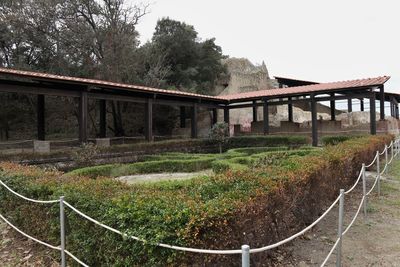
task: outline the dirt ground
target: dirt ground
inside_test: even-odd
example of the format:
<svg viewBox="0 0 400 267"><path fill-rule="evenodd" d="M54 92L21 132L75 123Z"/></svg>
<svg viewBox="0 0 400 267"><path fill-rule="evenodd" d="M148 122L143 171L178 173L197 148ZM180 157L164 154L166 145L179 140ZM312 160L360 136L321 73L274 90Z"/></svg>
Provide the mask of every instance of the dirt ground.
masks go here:
<svg viewBox="0 0 400 267"><path fill-rule="evenodd" d="M345 236L343 242L343 266L400 266L400 160L397 160L382 182L382 193L380 197L374 192L368 199L368 214L365 218L361 212L354 225ZM337 208L334 208L327 217L311 231L284 247L277 249L281 256L277 257L275 266L320 266L336 239L337 233ZM10 267L15 266L58 266L57 259L57 254L22 237L2 222L0 222L0 266ZM361 182L353 192L345 197L345 212L344 229L348 225L359 205L362 193ZM336 253L334 252L326 266L335 266ZM373 177L368 176L368 189L373 184Z"/></svg>
<svg viewBox="0 0 400 267"><path fill-rule="evenodd" d="M342 262L342 266L400 266L400 161L397 160L387 174L383 178L381 185L381 196L379 197L376 190L369 196L368 201L367 216L364 217L362 209L354 224L346 234L343 239ZM336 241L337 237L338 220L338 208L334 208L323 221L319 224L311 231L281 250L281 256L277 258L277 266L320 266ZM361 200L362 194L362 185L360 182L355 190L345 197L345 207L344 230L352 219L357 210ZM334 252L325 266L335 266L336 262L336 252ZM373 181L373 177L369 174L368 179L367 188L371 188Z"/></svg>

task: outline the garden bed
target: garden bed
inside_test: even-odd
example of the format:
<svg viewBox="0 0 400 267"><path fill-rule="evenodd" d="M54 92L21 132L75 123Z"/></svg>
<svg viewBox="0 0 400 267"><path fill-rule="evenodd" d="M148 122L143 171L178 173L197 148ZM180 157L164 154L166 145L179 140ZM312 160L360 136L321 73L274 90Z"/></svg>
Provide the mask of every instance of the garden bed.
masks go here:
<svg viewBox="0 0 400 267"><path fill-rule="evenodd" d="M109 178L92 179L82 176L63 176L59 173L7 163L1 163L0 178L12 188L20 193L33 198L44 199L53 199L65 194L67 201L89 215L108 225L122 230L128 234L138 236L149 241L145 243L124 239L114 233L106 231L82 219L67 209L68 226L67 231L67 249L90 265L134 266L197 265L222 265L237 266L240 261L240 255L229 256L203 255L188 253L182 253L152 245L159 242L182 246L212 249L237 249L245 243L254 248L270 244L286 237L308 224L336 197L340 189L352 184L362 163L371 161L376 150L383 148L385 143L389 143L393 136L369 136L345 141L335 146L329 146L311 153L295 154L268 162L269 155L262 161L251 167L251 171L227 171L217 175L181 181L163 182L130 186ZM15 224L31 234L55 244L59 243L58 205L51 208L29 204L1 190L0 211ZM267 265L271 260L272 252L251 255L255 264L262 262ZM238 160L237 164L243 164L247 155L242 159ZM229 152L239 154L247 152L238 150ZM288 153L268 151L262 153Z"/></svg>

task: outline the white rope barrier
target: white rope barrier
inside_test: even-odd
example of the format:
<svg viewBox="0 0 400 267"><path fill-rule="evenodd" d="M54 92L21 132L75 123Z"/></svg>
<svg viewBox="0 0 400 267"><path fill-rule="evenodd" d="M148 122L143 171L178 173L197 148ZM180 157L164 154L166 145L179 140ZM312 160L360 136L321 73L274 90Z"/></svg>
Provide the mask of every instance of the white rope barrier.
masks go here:
<svg viewBox="0 0 400 267"><path fill-rule="evenodd" d="M395 149L394 145L399 143L399 139L394 142L391 142L390 147L385 145L385 149L381 153L377 152L372 162L368 166L363 166L356 181L352 187L344 193L342 189L340 194L324 213L311 224L302 230L287 238L276 243L262 247L249 250L249 253L257 253L269 250L280 246L287 243L308 231L321 221L334 207L339 201L342 194L348 194L354 190L361 178L362 178L366 168L371 167L378 159L379 155L387 153L388 148ZM241 254L244 252L240 249L228 250L217 250L199 249L176 246L160 243L156 244L157 246L182 251L199 253L227 255L230 254ZM62 201L63 204L82 217L99 226L105 229L113 232L127 238L142 242L146 242L148 241L135 236L130 236L118 230L104 224L94 219L80 211L66 201ZM67 250L62 249L58 246L53 246L45 242L39 240L23 232L13 225L5 218L0 213L0 218L17 231L26 237L36 242L53 249L64 252L77 262L83 266L88 266ZM377 175L374 183L371 189L365 195L365 184L364 187L364 195L358 208L352 220L345 230L341 235L342 237L347 233L354 223L358 216L365 201L367 196L373 191L379 179L379 175ZM45 201L28 198L16 192L10 188L3 182L0 179L0 184L17 196L31 202L45 204L61 202L59 200L51 200ZM326 264L333 252L340 242L341 238L338 238L325 259L321 266ZM392 150L390 161L385 162L385 168L380 174L384 173L387 167L392 161L394 157L399 153L398 148L394 154Z"/></svg>
<svg viewBox="0 0 400 267"><path fill-rule="evenodd" d="M385 148L381 153L379 153L380 156L384 155L387 149L386 145Z"/></svg>
<svg viewBox="0 0 400 267"><path fill-rule="evenodd" d="M322 220L333 208L338 202L340 198L340 196L336 198L336 199L332 204L320 217L307 227L305 228L301 231L281 241L271 245L265 246L260 248L252 249L251 248L250 253L256 253L261 252L272 249L289 242L290 241L303 234L312 228Z"/></svg>
<svg viewBox="0 0 400 267"><path fill-rule="evenodd" d="M321 265L321 267L325 266L325 265L329 259L335 249L339 243L340 242L340 238L338 238L333 246L325 259Z"/></svg>
<svg viewBox="0 0 400 267"><path fill-rule="evenodd" d="M199 253L212 254L222 254L220 255L226 254L224 255L233 254L241 254L242 250L241 249L233 250L217 250L197 249L184 247L176 246L160 243L154 245L158 246L168 248L176 250ZM64 204L75 212L79 215L95 224L122 236L138 241L142 242L146 242L146 241L138 237L132 236L128 236L127 234L123 233L122 232L104 224L90 217L77 209L67 202L65 200Z"/></svg>
<svg viewBox="0 0 400 267"><path fill-rule="evenodd" d="M356 181L352 187L348 190L344 192L346 195L353 191L355 187L356 187L360 180L362 176L364 169L362 166L361 169L359 173L359 175Z"/></svg>
<svg viewBox="0 0 400 267"><path fill-rule="evenodd" d="M361 200L360 204L355 215L350 223L347 227L343 232L342 235L344 236L352 226L357 218L360 212L363 205L363 203L365 199L364 195Z"/></svg>
<svg viewBox="0 0 400 267"><path fill-rule="evenodd" d="M375 179L374 183L370 190L366 193L367 197L370 193L371 195L371 193L375 187L378 181L378 176L379 178L378 174Z"/></svg>
<svg viewBox="0 0 400 267"><path fill-rule="evenodd" d="M380 173L380 175L384 174L387 168L387 164L385 162L385 167L384 168Z"/></svg>
<svg viewBox="0 0 400 267"><path fill-rule="evenodd" d="M27 234L12 224L4 217L0 214L0 218L7 224L15 230L21 234L29 239L30 239L36 242L52 249L60 251L61 250L60 247L51 245L47 243L33 237Z"/></svg>
<svg viewBox="0 0 400 267"><path fill-rule="evenodd" d="M250 250L250 253L256 253L272 249L287 243L308 231L321 221L333 208L339 200L339 196L325 212L316 220L311 224L305 228L301 231L283 240L273 244L266 246ZM210 254L241 254L242 250L215 250L199 249L183 247L176 246L160 243L157 244L157 246L183 251ZM129 236L123 233L122 232L104 224L90 217L77 209L66 201L63 203L79 215L92 222L106 229L123 236L137 241L146 242L146 241L138 237L134 236Z"/></svg>
<svg viewBox="0 0 400 267"><path fill-rule="evenodd" d="M51 200L45 201L41 200L37 200L26 197L16 192L7 186L4 182L0 180L0 184L2 185L8 190L12 193L21 198L28 201L35 203L46 204L57 203L60 201L58 200Z"/></svg>
<svg viewBox="0 0 400 267"><path fill-rule="evenodd" d="M373 160L370 164L365 166L367 168L371 167L376 161L378 156L378 154L377 152Z"/></svg>
<svg viewBox="0 0 400 267"><path fill-rule="evenodd" d="M64 250L65 254L69 255L71 258L81 265L85 267L89 267L90 266L86 264L80 260L70 252L68 250Z"/></svg>

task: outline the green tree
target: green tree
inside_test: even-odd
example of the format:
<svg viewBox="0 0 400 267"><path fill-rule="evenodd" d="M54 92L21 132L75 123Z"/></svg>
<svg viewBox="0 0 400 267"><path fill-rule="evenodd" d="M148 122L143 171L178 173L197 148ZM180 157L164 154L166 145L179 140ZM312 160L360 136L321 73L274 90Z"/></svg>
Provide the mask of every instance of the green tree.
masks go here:
<svg viewBox="0 0 400 267"><path fill-rule="evenodd" d="M210 133L209 135L212 140L217 142L219 145L219 152L222 153L222 146L227 140L229 136L229 125L226 123L217 123L215 124L214 124L210 131Z"/></svg>
<svg viewBox="0 0 400 267"><path fill-rule="evenodd" d="M164 78L166 85L181 90L192 91L200 93L211 93L217 79L220 74L224 73L224 68L220 61L223 57L221 48L215 44L215 39L209 39L202 42L193 26L167 18L162 18L157 23L156 28L151 42L146 49L150 50L154 60L160 62L160 58L163 65L168 71ZM148 63L148 70L151 69Z"/></svg>

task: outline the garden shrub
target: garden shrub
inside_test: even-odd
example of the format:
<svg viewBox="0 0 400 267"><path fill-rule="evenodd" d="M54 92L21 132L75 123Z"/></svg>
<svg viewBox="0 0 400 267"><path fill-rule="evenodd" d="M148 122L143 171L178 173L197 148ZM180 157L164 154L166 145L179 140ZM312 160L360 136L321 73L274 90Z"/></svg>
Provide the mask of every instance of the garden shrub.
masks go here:
<svg viewBox="0 0 400 267"><path fill-rule="evenodd" d="M369 163L373 158L377 149L382 150L385 144L389 143L393 136L370 136L349 140L337 145L309 151L305 156L293 154L280 161L278 165L261 164L250 171L227 171L222 174L188 180L129 186L115 180L102 178L96 179L75 176L65 177L57 173L44 171L36 168L7 163L0 163L0 178L13 189L29 197L41 199L53 199L65 194L67 201L82 211L106 224L121 230L128 234L138 236L149 241L144 243L122 238L114 233L106 231L78 217L67 208L67 249L91 266L191 266L195 265L226 266L237 265L240 259L238 255L232 256L208 255L178 252L153 246L158 242L190 247L216 249L240 249L241 244L248 244L254 248L273 243L296 232L315 219L338 194L340 188L348 188L355 180L362 163ZM57 205L51 208L40 205L30 205L26 201L10 196L10 193L0 188L0 212L23 230L53 244L59 244L59 222ZM255 264L261 263L271 266L271 255L274 251L251 255ZM289 153L292 151L276 152L277 153Z"/></svg>
<svg viewBox="0 0 400 267"><path fill-rule="evenodd" d="M335 136L325 136L321 138L323 145L336 145L342 142L346 141L350 139L357 138L361 137L362 136L348 135L339 135Z"/></svg>
<svg viewBox="0 0 400 267"><path fill-rule="evenodd" d="M84 176L95 178L101 176L112 177L116 177L129 175L153 173L174 172L195 172L211 168L211 164L214 159L213 157L205 156L200 157L185 159L165 159L150 161L140 162L129 164L112 164L89 167L74 170L68 173L68 176L75 176L73 175Z"/></svg>
<svg viewBox="0 0 400 267"><path fill-rule="evenodd" d="M248 155L265 152L268 151L275 151L288 150L288 147L282 146L279 146L275 147L249 147L241 148L231 149L226 152L231 153L236 152L240 153L244 153Z"/></svg>
<svg viewBox="0 0 400 267"><path fill-rule="evenodd" d="M263 147L280 146L282 145L297 146L306 144L310 143L308 137L300 136L270 136L256 135L254 136L238 136L232 137L228 140L226 145L231 148L248 147L262 146Z"/></svg>

